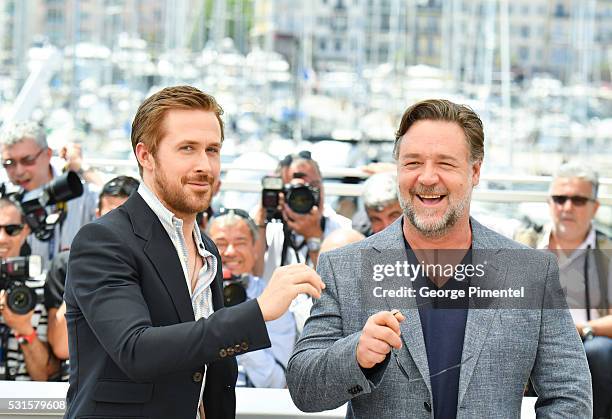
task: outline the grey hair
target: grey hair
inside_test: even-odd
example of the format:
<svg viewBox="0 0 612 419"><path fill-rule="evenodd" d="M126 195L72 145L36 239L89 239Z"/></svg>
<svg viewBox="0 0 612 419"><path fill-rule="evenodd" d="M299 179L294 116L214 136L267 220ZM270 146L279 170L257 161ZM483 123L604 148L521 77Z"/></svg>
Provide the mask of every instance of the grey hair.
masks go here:
<svg viewBox="0 0 612 419"><path fill-rule="evenodd" d="M372 175L364 183L363 197L365 208L373 209L380 211L385 207L391 204L398 202L396 173L391 172L385 172Z"/></svg>
<svg viewBox="0 0 612 419"><path fill-rule="evenodd" d="M252 236L253 242L257 241L259 234L258 229L254 222L250 217L248 219L238 215L233 211L229 210L227 214L219 216L213 218L208 227L208 231L212 230L212 226L218 224L222 227L229 227L234 226L240 222L240 221L244 221L247 225Z"/></svg>
<svg viewBox="0 0 612 419"><path fill-rule="evenodd" d="M592 187L592 198L597 200L599 185L599 177L596 171L582 164L575 162L569 162L561 165L557 170L553 176L549 191L549 194L552 188L552 183L556 180L561 178L580 179L591 183Z"/></svg>
<svg viewBox="0 0 612 419"><path fill-rule="evenodd" d="M38 123L31 121L22 121L20 122L12 123L2 129L2 133L0 135L0 143L5 146L10 147L26 139L33 139L41 149L47 149L48 145L44 128Z"/></svg>
<svg viewBox="0 0 612 419"><path fill-rule="evenodd" d="M0 209L6 208L7 207L11 207L11 206L17 209L17 210L20 215L20 221L23 225L26 221L26 219L21 207L19 203L14 201L13 200L6 197L2 197L1 199L0 197Z"/></svg>

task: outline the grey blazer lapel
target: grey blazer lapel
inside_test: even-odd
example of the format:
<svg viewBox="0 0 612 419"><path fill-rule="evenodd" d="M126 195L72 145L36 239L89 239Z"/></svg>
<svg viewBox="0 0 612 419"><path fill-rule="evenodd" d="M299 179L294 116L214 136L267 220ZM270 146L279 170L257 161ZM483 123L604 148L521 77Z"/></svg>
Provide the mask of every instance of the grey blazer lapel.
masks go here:
<svg viewBox="0 0 612 419"><path fill-rule="evenodd" d="M482 299L470 299L470 307L466 323L462 356L462 364L460 375L458 401L460 405L464 396L485 342L490 331L496 312L495 308L498 302L493 299L491 304L483 303ZM498 255L501 249L497 249L495 243L487 229L471 218L472 233L473 237L472 242L473 255L472 260L473 265L483 264L485 273L482 279L477 278L471 281L470 286L477 286L483 289L503 289L506 280L507 266L500 265Z"/></svg>
<svg viewBox="0 0 612 419"><path fill-rule="evenodd" d="M415 298L390 298L384 297L385 305L380 308L386 310L399 309L406 318L400 325L402 338L404 345L400 352L400 357L411 357L431 394L431 387L428 364L421 322ZM371 264L383 264L394 263L398 260L403 263L407 258L403 236L402 225L402 216L391 225L376 236L376 240L372 245L373 250ZM395 281L396 284L402 284L412 287L411 281ZM392 285L384 288L389 289ZM408 377L412 379L417 377Z"/></svg>

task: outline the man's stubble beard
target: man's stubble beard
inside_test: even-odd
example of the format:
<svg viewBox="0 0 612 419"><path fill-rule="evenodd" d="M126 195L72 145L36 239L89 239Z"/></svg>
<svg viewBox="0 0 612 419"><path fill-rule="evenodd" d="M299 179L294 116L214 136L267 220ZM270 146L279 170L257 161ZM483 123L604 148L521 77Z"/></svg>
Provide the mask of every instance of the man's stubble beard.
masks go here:
<svg viewBox="0 0 612 419"><path fill-rule="evenodd" d="M397 193L400 206L407 220L424 236L428 238L439 238L443 236L455 225L458 220L462 218L469 206L471 200L472 186L470 181L470 186L462 199L454 203L450 201L450 194L446 195L445 199L449 199L449 206L443 215L439 219L431 221L425 219L432 215L425 209L425 217L422 217L416 213L415 207L412 203L411 199L413 195L411 191L407 200L404 199L398 187ZM423 187L419 189L418 193L423 194L436 193L435 188L429 188ZM413 199L418 199L415 194Z"/></svg>
<svg viewBox="0 0 612 419"><path fill-rule="evenodd" d="M181 177L179 181L180 188L169 182L165 172L159 168L161 165L157 164L158 170L154 171L153 181L162 201L176 212L183 214L195 214L203 211L208 208L212 200L213 188L213 178L209 175L203 174L192 179L193 180L208 182L210 186L208 191L199 193L195 192L196 198L194 199L191 194L185 190L186 186L186 177Z"/></svg>

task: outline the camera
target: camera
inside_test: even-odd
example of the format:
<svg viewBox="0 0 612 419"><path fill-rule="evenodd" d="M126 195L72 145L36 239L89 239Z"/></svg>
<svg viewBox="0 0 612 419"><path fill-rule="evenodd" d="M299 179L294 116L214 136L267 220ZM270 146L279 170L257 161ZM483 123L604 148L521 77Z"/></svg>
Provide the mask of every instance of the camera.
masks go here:
<svg viewBox="0 0 612 419"><path fill-rule="evenodd" d="M52 236L56 225L64 220L66 213L66 202L83 195L83 186L80 178L76 172L72 171L68 171L37 190L27 192L22 189L10 192L4 183L0 188L0 195L5 196L18 203L25 217L26 222L37 239L44 241L50 240ZM46 207L50 205L56 205L56 212L48 213Z"/></svg>
<svg viewBox="0 0 612 419"><path fill-rule="evenodd" d="M282 179L278 177L267 176L262 179L262 206L266 213L266 221L270 221L276 219L282 220L282 215L278 209L280 199L278 194L283 193L285 201L291 210L299 214L308 214L314 206L319 205L320 197L320 190L306 183L302 184L287 184L283 185Z"/></svg>
<svg viewBox="0 0 612 419"><path fill-rule="evenodd" d="M23 315L33 310L38 303L42 302L34 290L27 285L27 281L40 275L42 271L42 260L40 256L27 256L23 257L11 257L0 261L0 290L6 290L6 297L7 305L13 313Z"/></svg>
<svg viewBox="0 0 612 419"><path fill-rule="evenodd" d="M229 270L223 269L223 291L224 307L230 307L239 304L247 300L247 296L246 289L248 285L248 275L245 274L241 275L234 275Z"/></svg>

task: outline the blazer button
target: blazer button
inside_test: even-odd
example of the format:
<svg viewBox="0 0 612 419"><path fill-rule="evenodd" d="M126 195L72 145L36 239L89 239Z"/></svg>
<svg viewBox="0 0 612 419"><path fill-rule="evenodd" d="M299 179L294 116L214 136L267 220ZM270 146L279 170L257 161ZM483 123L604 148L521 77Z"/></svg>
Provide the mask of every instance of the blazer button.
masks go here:
<svg viewBox="0 0 612 419"><path fill-rule="evenodd" d="M227 355L227 353L225 349L221 349L219 352L219 356L222 358L226 357Z"/></svg>
<svg viewBox="0 0 612 419"><path fill-rule="evenodd" d="M197 371L192 375L192 379L194 383L198 383L202 381L203 375L201 372Z"/></svg>
<svg viewBox="0 0 612 419"><path fill-rule="evenodd" d="M241 347L243 351L244 349L244 351L248 350L249 346L246 342L242 342Z"/></svg>
<svg viewBox="0 0 612 419"><path fill-rule="evenodd" d="M237 343L234 347L235 354L236 353L240 353L242 350L240 345L238 344Z"/></svg>
<svg viewBox="0 0 612 419"><path fill-rule="evenodd" d="M233 348L232 347L228 347L226 351L228 356L233 356L235 353Z"/></svg>
<svg viewBox="0 0 612 419"><path fill-rule="evenodd" d="M428 411L426 412L431 412L432 408L431 409L431 404L427 401L424 402L424 408Z"/></svg>

